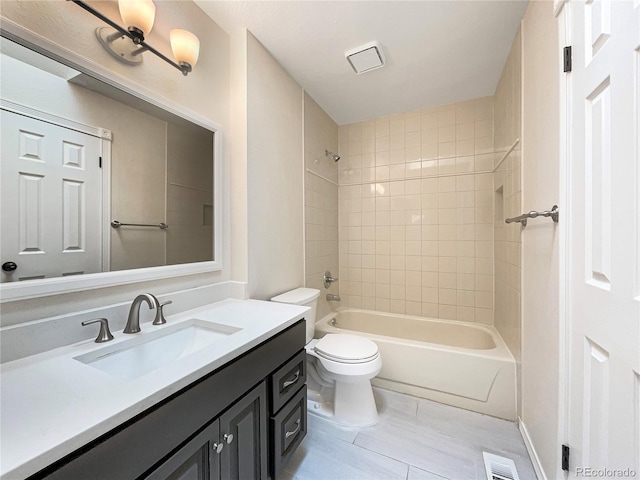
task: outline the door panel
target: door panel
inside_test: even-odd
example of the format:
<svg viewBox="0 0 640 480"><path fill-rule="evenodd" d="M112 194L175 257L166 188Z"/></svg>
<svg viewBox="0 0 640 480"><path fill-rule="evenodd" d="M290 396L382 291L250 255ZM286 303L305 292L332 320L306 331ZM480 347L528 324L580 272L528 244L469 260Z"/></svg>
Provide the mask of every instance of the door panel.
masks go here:
<svg viewBox="0 0 640 480"><path fill-rule="evenodd" d="M2 222L0 242L2 249L2 263L13 260L19 268L11 273L3 272L0 278L2 282L101 272L102 210L102 176L98 161L101 154L101 139L83 133L3 110L0 171L2 196L1 209Z"/></svg>
<svg viewBox="0 0 640 480"><path fill-rule="evenodd" d="M568 184L570 199L569 220L569 376L568 441L571 448L570 478L580 477L578 468L640 470L640 395L637 390L640 367L640 299L638 293L640 250L639 147L639 89L638 68L640 45L640 2L600 0L580 1L564 4L569 22L569 42L573 50L573 68L569 74L569 151Z"/></svg>

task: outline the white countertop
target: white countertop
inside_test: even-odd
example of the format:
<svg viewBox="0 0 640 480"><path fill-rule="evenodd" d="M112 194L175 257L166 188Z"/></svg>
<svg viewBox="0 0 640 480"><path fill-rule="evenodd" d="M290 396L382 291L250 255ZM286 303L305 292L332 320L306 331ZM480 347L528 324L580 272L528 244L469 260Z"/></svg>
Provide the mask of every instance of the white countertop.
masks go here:
<svg viewBox="0 0 640 480"><path fill-rule="evenodd" d="M194 318L242 328L240 331L174 362L137 378L128 380L115 377L74 359L78 355L131 339L132 335L115 332L113 341L99 344L89 340L3 364L0 368L0 479L26 478L138 414L208 373L220 367L301 319L309 308L255 300L226 300L168 317L168 324L154 327L149 323L141 325L142 331L139 335Z"/></svg>

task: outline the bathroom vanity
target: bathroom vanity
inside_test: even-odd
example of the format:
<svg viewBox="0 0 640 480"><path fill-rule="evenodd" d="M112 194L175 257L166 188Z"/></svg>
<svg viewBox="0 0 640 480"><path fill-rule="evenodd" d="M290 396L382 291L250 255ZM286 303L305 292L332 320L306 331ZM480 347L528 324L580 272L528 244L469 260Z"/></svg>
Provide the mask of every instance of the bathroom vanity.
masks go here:
<svg viewBox="0 0 640 480"><path fill-rule="evenodd" d="M157 480L169 478L228 479L275 478L305 436L307 428L306 416L305 309L255 301L226 301L180 315L180 320L170 319L174 330L191 328L194 319L234 330L224 338L155 370L138 375L98 363L102 359L115 356L126 349L118 344L131 341L130 336L116 334L115 346L74 345L3 365L2 478L64 479L87 478L108 480L145 478ZM42 376L49 376L48 383L43 390L34 384ZM18 401L18 396L37 392L42 394ZM68 377L58 369L65 363L69 368ZM143 325L143 334L152 330L152 325ZM66 378L70 383L53 385Z"/></svg>

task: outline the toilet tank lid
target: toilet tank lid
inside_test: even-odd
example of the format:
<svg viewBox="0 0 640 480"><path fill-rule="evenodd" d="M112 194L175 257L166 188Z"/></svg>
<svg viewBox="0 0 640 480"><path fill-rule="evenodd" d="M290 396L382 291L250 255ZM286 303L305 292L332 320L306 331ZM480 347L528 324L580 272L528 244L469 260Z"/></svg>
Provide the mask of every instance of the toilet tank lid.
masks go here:
<svg viewBox="0 0 640 480"><path fill-rule="evenodd" d="M320 294L320 290L316 289L306 288L298 288L293 290L286 292L275 297L271 298L271 301L281 303L293 304L298 305L303 305L309 303L318 298Z"/></svg>

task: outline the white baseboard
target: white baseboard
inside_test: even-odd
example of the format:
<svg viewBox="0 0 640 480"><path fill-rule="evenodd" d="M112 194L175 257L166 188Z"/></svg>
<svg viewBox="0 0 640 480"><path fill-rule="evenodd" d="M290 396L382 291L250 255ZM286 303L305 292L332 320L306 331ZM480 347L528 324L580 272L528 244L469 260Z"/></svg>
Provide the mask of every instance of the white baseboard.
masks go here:
<svg viewBox="0 0 640 480"><path fill-rule="evenodd" d="M524 442L529 455L536 474L539 480L548 480L546 475L542 467L541 463L531 439L525 424L524 423L521 418L518 418L518 427Z"/></svg>

